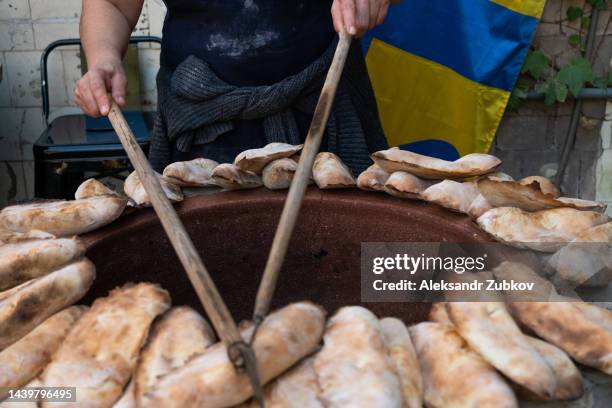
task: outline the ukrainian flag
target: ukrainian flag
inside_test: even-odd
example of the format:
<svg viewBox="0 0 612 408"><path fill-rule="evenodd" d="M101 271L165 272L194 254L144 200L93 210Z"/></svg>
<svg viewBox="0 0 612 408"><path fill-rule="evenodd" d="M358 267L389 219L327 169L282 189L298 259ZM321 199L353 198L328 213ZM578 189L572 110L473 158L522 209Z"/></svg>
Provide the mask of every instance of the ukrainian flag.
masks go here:
<svg viewBox="0 0 612 408"><path fill-rule="evenodd" d="M383 127L390 145L396 146L419 141L436 140L448 142L462 155L474 152L488 152L545 5L545 0L404 0L391 7L385 23L368 33L363 41L367 65L375 93Z"/></svg>

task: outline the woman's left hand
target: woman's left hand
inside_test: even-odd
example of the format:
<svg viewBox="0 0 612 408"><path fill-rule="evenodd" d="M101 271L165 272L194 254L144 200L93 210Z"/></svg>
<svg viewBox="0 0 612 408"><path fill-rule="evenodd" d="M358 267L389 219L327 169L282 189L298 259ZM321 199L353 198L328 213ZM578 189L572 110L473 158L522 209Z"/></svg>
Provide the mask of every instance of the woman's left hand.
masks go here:
<svg viewBox="0 0 612 408"><path fill-rule="evenodd" d="M390 0L334 0L331 11L334 25L336 31L341 32L343 28L350 34L357 37L361 37L366 31L382 23L386 16L389 8Z"/></svg>

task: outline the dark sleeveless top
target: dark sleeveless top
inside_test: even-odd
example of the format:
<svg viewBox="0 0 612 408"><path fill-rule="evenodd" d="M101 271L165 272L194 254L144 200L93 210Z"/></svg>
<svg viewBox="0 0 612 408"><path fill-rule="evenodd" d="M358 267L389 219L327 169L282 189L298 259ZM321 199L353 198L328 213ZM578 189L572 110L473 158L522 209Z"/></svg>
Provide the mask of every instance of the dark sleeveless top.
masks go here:
<svg viewBox="0 0 612 408"><path fill-rule="evenodd" d="M330 12L332 0L165 0L168 11L164 25L161 63L172 70L191 55L207 62L221 79L233 85L244 86L271 84L297 73L306 67L326 50L335 35Z"/></svg>

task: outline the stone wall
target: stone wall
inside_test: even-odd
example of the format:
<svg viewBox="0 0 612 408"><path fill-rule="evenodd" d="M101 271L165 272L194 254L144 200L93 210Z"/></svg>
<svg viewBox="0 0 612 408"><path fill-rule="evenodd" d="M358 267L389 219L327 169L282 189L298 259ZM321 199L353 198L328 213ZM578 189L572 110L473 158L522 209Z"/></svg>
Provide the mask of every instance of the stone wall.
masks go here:
<svg viewBox="0 0 612 408"><path fill-rule="evenodd" d="M502 122L498 131L492 153L503 159L502 169L516 178L539 174L552 178L556 175L562 146L567 135L572 107L571 102L547 109L542 102L528 101L518 113L507 113ZM585 127L579 124L574 147L569 158L561 188L565 195L594 199L596 193L595 164L602 153L601 131L605 110L605 101L584 101L582 109L583 116L595 119ZM610 121L605 124L610 127Z"/></svg>
<svg viewBox="0 0 612 408"><path fill-rule="evenodd" d="M33 195L33 168L32 145L44 128L41 105L39 60L41 52L47 44L57 39L78 36L78 22L80 11L80 0L0 0L0 63L3 67L0 88L0 206L29 198ZM504 169L516 177L534 174L555 175L560 145L565 137L571 111L571 102L548 109L539 101L530 101L518 113L505 115L492 152L505 159ZM605 101L586 101L582 109L584 126L580 126L562 189L569 195L603 199L612 203L612 143L610 139L612 120L612 108L608 109L608 121L604 122ZM572 5L583 6L585 0L549 0L534 41L548 56L561 64L577 55L577 51L567 46L568 37L577 31L575 24L562 21L567 8ZM76 111L72 101L73 86L81 71L81 56L76 48L53 53L49 61L49 77L52 112L59 114ZM158 48L147 46L140 48L141 92L147 108L155 99L154 77L157 69ZM612 28L610 24L610 11L601 12L597 32L598 57L595 63L596 70L601 73L609 66L612 55ZM161 35L164 12L161 0L146 0L144 10L136 30L139 35Z"/></svg>
<svg viewBox="0 0 612 408"><path fill-rule="evenodd" d="M550 107L546 107L542 101L530 101L525 103L518 113L507 113L504 118L498 131L492 153L504 159L503 169L515 177L539 174L551 177L556 174L561 147L566 137L573 105L572 101ZM607 115L605 100L585 100L582 107L580 124L561 187L566 195L592 199L597 198L612 204L612 154L609 136L612 123L612 109L608 108ZM569 37L578 32L578 23L563 21L568 7L573 6L584 7L585 0L548 0L543 17L534 39L534 45L540 49L552 60L561 66L580 54L578 50L567 45ZM593 69L600 75L609 70L612 56L612 32L611 11L607 10L599 13L595 45L597 51Z"/></svg>
<svg viewBox="0 0 612 408"><path fill-rule="evenodd" d="M608 203L608 209L607 214L612 216L612 102L607 102L605 113L605 119L602 125L601 132L601 152L594 166L596 189L595 199L601 201Z"/></svg>

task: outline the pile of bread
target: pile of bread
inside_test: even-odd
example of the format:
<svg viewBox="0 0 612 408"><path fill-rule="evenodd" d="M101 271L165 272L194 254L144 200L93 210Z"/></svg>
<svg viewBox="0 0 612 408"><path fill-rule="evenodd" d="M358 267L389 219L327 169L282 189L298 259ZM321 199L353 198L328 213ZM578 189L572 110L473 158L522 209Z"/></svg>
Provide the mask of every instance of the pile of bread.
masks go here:
<svg viewBox="0 0 612 408"><path fill-rule="evenodd" d="M219 187L228 190L255 188L263 186L272 190L288 189L298 166L299 155L303 145L293 145L282 143L271 143L262 148L248 150L239 154L233 163L225 163L221 164L209 159L200 158L189 161L177 162L168 165L158 177L169 201L178 202L184 199L180 188ZM320 188L332 188L355 187L355 182L349 170L335 154L323 152L317 155L313 168L313 175L314 180ZM136 206L150 206L150 201L135 172L128 176L124 185L124 190L127 195Z"/></svg>
<svg viewBox="0 0 612 408"><path fill-rule="evenodd" d="M235 371L206 321L192 309L183 306L171 308L169 293L152 283L128 284L95 301L91 308L74 305L87 293L95 277L95 266L84 257L85 249L77 237L115 221L129 205L146 206L151 204L135 172L126 179L124 197L94 179L84 181L75 194L75 200L41 202L7 207L0 212L0 400L6 397L7 387L36 386L76 386L79 405L96 407L255 406L247 374ZM498 301L434 304L429 321L407 328L398 318L378 318L362 307L344 307L326 321L324 309L307 302L293 304L268 315L254 342L268 407L397 407L443 406L517 407L517 397L540 400L573 400L583 395L583 380L573 361L612 375L612 312L587 303L561 298L549 284L551 302L525 302L504 292ZM355 180L340 158L330 153L318 153L311 177L319 188L358 188L386 192L397 197L428 201L471 216L481 228L502 243L547 254L544 270L553 277L578 284L607 285L612 277L612 224L599 203L562 197L548 179L533 177L517 181L495 170L501 161L490 155L474 154L449 162L395 149L373 153L374 164ZM232 164L220 164L204 159L170 164L159 177L168 196L173 202L182 200L181 187L219 186L228 189L264 186L273 189L288 188L296 170L300 146L275 144L241 153ZM490 273L498 280L519 276L531 282L542 278L526 266L505 262ZM246 339L251 337L252 325L240 325ZM60 403L38 402L29 406L64 406Z"/></svg>
<svg viewBox="0 0 612 408"><path fill-rule="evenodd" d="M95 301L91 307L73 306L67 308L10 310L13 305L18 308L22 305L10 294L0 302L0 401L8 396L8 387L76 387L76 404L68 402L0 402L1 407L51 407L74 406L92 407L135 406L179 407L188 406L231 406L246 400L252 395L247 375L236 371L228 358L224 345L217 342L212 330L202 316L185 306L171 308L170 295L158 285L147 283L126 285ZM315 350L320 341L325 320L323 309L305 302L290 305L269 315L260 327L254 344L262 380L269 381ZM31 292L40 294L39 300L48 302L66 282L57 278L56 292L44 293L32 288ZM89 285L93 277L93 266L85 260L86 265L79 267L90 274ZM78 300L79 295L61 301L64 307ZM55 275L68 268L78 268L78 262L46 275ZM242 324L244 336L250 336L252 325ZM17 330L11 324L28 321ZM37 315L36 323L31 319L29 315ZM73 280L85 280L74 276Z"/></svg>
<svg viewBox="0 0 612 408"><path fill-rule="evenodd" d="M328 320L323 308L309 302L296 302L269 314L260 327L252 345L256 355L267 407L384 407L519 407L519 398L540 401L565 401L580 398L584 391L583 377L573 360L612 376L612 312L587 303L575 301L523 302L507 293L500 293L499 301L434 303L428 321L407 327L399 318L379 317L361 306L339 308ZM7 387L76 387L77 406L98 407L256 407L247 373L234 369L223 343L218 342L206 319L187 306L171 307L170 295L155 283L127 284L96 300L91 307L69 305L78 300L77 292L55 309L39 308L26 315L37 315L36 323L15 331L6 317L15 313L14 323L28 321L22 313L7 310L6 302L12 305L12 293L0 292L0 389L6 398ZM40 280L71 268L82 270L81 276L72 278L87 287L93 278L93 265L81 259L46 275ZM523 265L505 262L488 274L502 280L513 274L536 274ZM4 402L0 407L64 407L71 403L52 402ZM246 341L252 336L253 325L245 321L239 326Z"/></svg>

